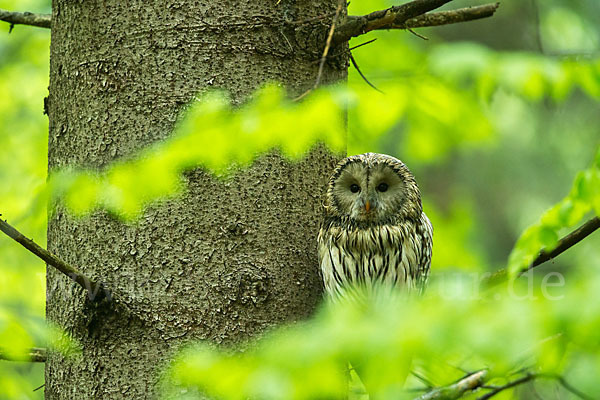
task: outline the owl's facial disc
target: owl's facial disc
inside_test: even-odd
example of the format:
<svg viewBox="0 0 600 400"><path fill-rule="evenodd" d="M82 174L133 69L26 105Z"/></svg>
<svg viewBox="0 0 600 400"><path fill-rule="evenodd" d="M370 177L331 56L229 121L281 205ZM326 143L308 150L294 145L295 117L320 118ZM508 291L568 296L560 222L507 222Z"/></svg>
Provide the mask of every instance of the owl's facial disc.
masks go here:
<svg viewBox="0 0 600 400"><path fill-rule="evenodd" d="M380 222L388 219L397 212L405 197L405 183L397 173L388 166L383 164L367 165L360 163L349 164L335 182L333 194L340 211L358 222Z"/></svg>

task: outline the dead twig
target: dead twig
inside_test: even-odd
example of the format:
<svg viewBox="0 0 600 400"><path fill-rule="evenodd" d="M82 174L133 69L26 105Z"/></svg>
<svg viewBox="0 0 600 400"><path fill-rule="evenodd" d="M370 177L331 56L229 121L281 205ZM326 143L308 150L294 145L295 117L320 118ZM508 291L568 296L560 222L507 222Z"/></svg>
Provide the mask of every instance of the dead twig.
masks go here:
<svg viewBox="0 0 600 400"><path fill-rule="evenodd" d="M348 16L340 25L334 36L334 43L340 43L349 40L350 38L358 36L377 29L384 29L395 24L398 25L402 24L411 18L416 17L434 9L438 8L452 0L415 0L401 5L388 8L389 9L375 11L366 15L360 16Z"/></svg>
<svg viewBox="0 0 600 400"><path fill-rule="evenodd" d="M537 375L529 374L521 378L507 383L507 384L500 386L494 386L492 390L484 395L477 398L477 400L487 400L499 393L510 388L520 385L533 380L537 377L535 376Z"/></svg>
<svg viewBox="0 0 600 400"><path fill-rule="evenodd" d="M375 30L402 29L411 29L432 26L437 26L465 22L492 16L499 7L499 3L439 12L427 13L447 3L452 0L415 0L411 2L384 10L379 10L363 16L348 16L339 26L334 37L334 43L339 43Z"/></svg>
<svg viewBox="0 0 600 400"><path fill-rule="evenodd" d="M582 400L593 400L592 397L580 391L574 387L569 383L566 380L563 376L559 375L551 374L546 374L542 373L537 375L538 378L551 379L556 380L563 388Z"/></svg>
<svg viewBox="0 0 600 400"><path fill-rule="evenodd" d="M366 83L375 90L383 94L384 92L380 90L369 81L364 74L363 74L358 66L358 65L352 54L350 54L350 59L353 65L359 74Z"/></svg>
<svg viewBox="0 0 600 400"><path fill-rule="evenodd" d="M312 88L309 89L305 92L299 96L292 100L294 101L299 101L319 86L322 75L323 70L332 41L333 36L335 31L337 21L343 5L345 0L339 0L335 15L332 22L327 38L325 46L320 62L316 80Z"/></svg>
<svg viewBox="0 0 600 400"><path fill-rule="evenodd" d="M42 363L46 361L47 357L47 350L44 348L31 348L28 352L21 355L8 355L6 351L0 348L0 360L12 361L27 362L40 362Z"/></svg>
<svg viewBox="0 0 600 400"><path fill-rule="evenodd" d="M389 27L383 29L404 29L428 27L438 26L464 22L490 17L495 13L499 6L499 3L485 5L438 12L425 14L408 20L402 24L393 24Z"/></svg>
<svg viewBox="0 0 600 400"><path fill-rule="evenodd" d="M70 279L75 282L88 292L88 298L93 301L99 302L105 298L110 300L112 297L110 292L101 282L97 282L89 278L74 267L60 259L55 255L39 246L32 240L26 237L5 221L0 218L0 230L38 257L61 272Z"/></svg>
<svg viewBox="0 0 600 400"><path fill-rule="evenodd" d="M14 25L25 25L41 27L46 28L51 28L51 14L38 14L27 12L11 12L4 9L0 9L0 21L4 21L11 24L10 31Z"/></svg>
<svg viewBox="0 0 600 400"><path fill-rule="evenodd" d="M429 38L425 36L418 33L411 28L407 28L408 31L412 34L424 40L429 40Z"/></svg>
<svg viewBox="0 0 600 400"><path fill-rule="evenodd" d="M488 372L487 370L480 370L463 377L458 381L450 385L436 388L414 399L417 400L455 400L460 398L466 393L482 387L484 385Z"/></svg>
<svg viewBox="0 0 600 400"><path fill-rule="evenodd" d="M452 0L415 0L409 3L384 10L379 10L363 16L347 16L339 26L333 38L333 43L339 43L374 30L389 29L409 29L458 23L484 18L492 16L498 7L498 3L447 11L431 13L426 13ZM11 27L19 24L47 28L51 28L51 14L39 14L28 12L16 12L0 9L0 20L11 24ZM296 26L318 22L335 14L330 13L296 21L276 21L270 24L266 23L229 23L228 26L245 26L272 25L277 24L281 26L287 24Z"/></svg>
<svg viewBox="0 0 600 400"><path fill-rule="evenodd" d="M378 39L376 38L370 40L357 45L349 48L348 50L351 51L361 47L369 44L372 43Z"/></svg>

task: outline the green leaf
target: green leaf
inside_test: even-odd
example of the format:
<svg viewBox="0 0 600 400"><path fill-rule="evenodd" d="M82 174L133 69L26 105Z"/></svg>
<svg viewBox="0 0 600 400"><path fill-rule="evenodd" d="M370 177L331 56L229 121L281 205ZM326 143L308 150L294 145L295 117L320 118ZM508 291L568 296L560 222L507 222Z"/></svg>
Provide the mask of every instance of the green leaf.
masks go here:
<svg viewBox="0 0 600 400"><path fill-rule="evenodd" d="M540 221L526 229L518 240L509 257L508 267L509 275L513 278L528 268L531 263L542 249L550 251L558 244L559 231L565 228L570 228L581 221L583 217L593 209L598 213L600 201L600 168L599 170L596 160L589 169L579 172L575 178L568 196L555 205L543 214Z"/></svg>

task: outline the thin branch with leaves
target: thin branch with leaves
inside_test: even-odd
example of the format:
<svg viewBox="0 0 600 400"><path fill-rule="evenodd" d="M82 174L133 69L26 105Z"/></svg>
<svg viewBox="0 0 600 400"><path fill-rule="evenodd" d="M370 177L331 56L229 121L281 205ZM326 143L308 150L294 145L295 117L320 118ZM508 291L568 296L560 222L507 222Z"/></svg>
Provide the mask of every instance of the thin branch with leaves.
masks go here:
<svg viewBox="0 0 600 400"><path fill-rule="evenodd" d="M556 247L549 251L542 249L539 254L530 265L528 268L521 272L522 274L548 261L553 259L590 235L600 227L600 217L593 217L577 229L559 240ZM502 269L489 276L481 282L481 287L488 288L495 286L507 281L508 277L508 273L507 269Z"/></svg>

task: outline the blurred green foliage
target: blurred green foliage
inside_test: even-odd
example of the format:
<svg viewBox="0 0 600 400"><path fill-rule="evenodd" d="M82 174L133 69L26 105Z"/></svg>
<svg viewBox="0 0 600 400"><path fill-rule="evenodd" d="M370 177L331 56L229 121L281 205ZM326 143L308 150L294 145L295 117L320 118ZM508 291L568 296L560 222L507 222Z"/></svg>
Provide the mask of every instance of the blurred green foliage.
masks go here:
<svg viewBox="0 0 600 400"><path fill-rule="evenodd" d="M117 163L102 175L91 171L72 170L62 171L51 177L49 189L54 197L64 199L67 206L77 214L84 215L99 206L126 217L138 216L145 203L173 194L180 188L180 175L184 170L201 165L223 176L249 163L256 155L277 147L289 158L299 158L310 148L320 142L340 153L344 151L345 133L342 109L347 98L339 91L323 91L316 93L300 103L295 103L285 97L284 91L276 86L268 86L256 93L250 102L234 110L227 98L221 93L209 93L190 106L170 139L146 150L136 160Z"/></svg>
<svg viewBox="0 0 600 400"><path fill-rule="evenodd" d="M0 212L3 218L22 228L24 232L44 246L46 234L46 202L43 196L46 176L47 133L48 125L47 119L43 114L43 98L47 95L50 39L48 31L44 29L16 26L8 36L9 24L0 23ZM26 351L33 346L43 346L47 340L44 319L45 297L45 264L4 236L0 241L0 347L13 356ZM43 364L0 361L0 399L43 399L43 390L32 391L43 384ZM17 10L22 8L50 12L50 1L9 1L1 0L0 8Z"/></svg>
<svg viewBox="0 0 600 400"><path fill-rule="evenodd" d="M600 302L590 302L581 315L575 315L567 304L581 304L596 296L600 286L600 278L597 274L576 287L559 287L523 281L509 289L504 288L493 293L478 293L468 280L457 279L448 287L448 282L433 284L421 300L382 290L373 298L353 298L337 304L329 304L311 321L270 333L244 353L230 352L205 345L189 348L172 366L167 375L166 393L185 392L192 399L200 392L224 399L293 399L342 398L347 389L345 366L350 360L372 395L382 399L411 399L416 397L415 388L429 389L412 376L403 389L400 371L410 362L429 385L443 386L464 376L466 371L488 369L488 384L503 384L518 377L523 368L548 376L560 375L586 393L598 393L598 384L593 380L600 372L600 352L597 345L600 320ZM584 365L590 369L581 374L578 370Z"/></svg>
<svg viewBox="0 0 600 400"><path fill-rule="evenodd" d="M232 399L249 393L274 398L324 397L346 387L342 369L347 361L382 371L377 389L404 396L388 373L407 359L406 347L414 354L413 366L434 385L444 385L464 375L457 367L470 370L489 366L493 383L502 384L511 370L535 364L541 370L559 373L584 392L595 395L600 392L596 379L600 374L597 296L600 270L599 237L590 237L554 262L551 268L565 274L565 286L542 291L547 266L484 298L473 290L481 273L504 266L512 248L509 266L514 274L529 263L542 246L551 246L572 227L599 210L599 200L600 53L600 7L596 1L539 0L528 2L504 1L494 18L469 23L419 30L431 39L425 41L407 32L374 32L351 41L352 46L376 37L377 41L353 52L361 70L384 94L376 93L350 68L348 87L318 91L299 104L290 103L274 85L267 88L235 113L220 94L190 107L171 139L146 150L133 160L118 162L104 171L63 170L46 185L47 121L41 110L48 83L49 31L20 25L8 36L8 24L0 25L0 147L0 213L28 236L44 246L48 192L63 199L75 213L83 215L100 206L127 217L138 215L145 204L180 192L180 171L200 165L226 178L263 151L275 146L292 158L298 158L319 140L337 149L343 146L341 110L348 109L347 153L374 151L391 154L405 161L417 177L423 193L425 208L435 228L432 286L423 303L387 299L360 307L324 308L314 321L274 333L254 350L234 357L213 349L193 350L170 370L180 385L171 390L202 388ZM13 354L47 343L49 335L44 328L45 273L43 263L6 238L0 237L0 346ZM42 398L42 391L31 392L44 382L42 365L0 362L0 398ZM0 1L0 8L23 11L50 12L49 1ZM362 14L394 4L388 1L352 1L350 14ZM506 392L503 398L533 398L532 388ZM454 0L446 9L476 4L469 0ZM534 386L542 397L556 386ZM409 377L406 388L423 387L423 383Z"/></svg>
<svg viewBox="0 0 600 400"><path fill-rule="evenodd" d="M600 216L600 152L599 150L591 167L578 173L568 196L556 204L543 214L539 222L526 229L517 242L510 256L508 266L510 274L514 277L528 268L538 254L540 248L544 248L548 250L555 248L560 238L559 233L566 227L571 227L578 223L591 212L596 215Z"/></svg>

